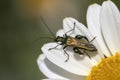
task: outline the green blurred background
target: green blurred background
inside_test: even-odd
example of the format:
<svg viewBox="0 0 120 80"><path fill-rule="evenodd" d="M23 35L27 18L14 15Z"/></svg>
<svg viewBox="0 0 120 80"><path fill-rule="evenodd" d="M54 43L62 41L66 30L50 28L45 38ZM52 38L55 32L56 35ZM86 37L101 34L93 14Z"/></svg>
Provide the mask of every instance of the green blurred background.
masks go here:
<svg viewBox="0 0 120 80"><path fill-rule="evenodd" d="M55 34L58 29L62 28L62 22L63 18L68 17L70 16L75 18L86 25L86 15L87 7L91 4L96 3L100 3L100 4L105 0L0 0L0 80L40 80L45 77L39 70L37 64L36 59L37 61L38 56L42 53L41 50L42 45L47 42L51 42L50 40L46 39L40 39L40 37L46 36L51 36L51 35L42 22L39 17L41 15L49 26L53 32ZM111 0L114 2L120 7L119 4L120 4L120 0Z"/></svg>

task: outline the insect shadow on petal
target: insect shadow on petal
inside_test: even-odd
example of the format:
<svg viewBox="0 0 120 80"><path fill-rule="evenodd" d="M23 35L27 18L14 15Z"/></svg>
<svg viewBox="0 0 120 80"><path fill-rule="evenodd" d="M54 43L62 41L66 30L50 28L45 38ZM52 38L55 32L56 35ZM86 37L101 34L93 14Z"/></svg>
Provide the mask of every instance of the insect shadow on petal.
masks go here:
<svg viewBox="0 0 120 80"><path fill-rule="evenodd" d="M49 31L52 35L54 38L54 42L58 43L56 44L59 44L54 47L48 49L48 50L52 50L57 48L58 46L63 45L63 47L64 55L68 58L64 61L67 62L69 59L69 55L65 49L68 47L72 47L74 52L80 55L84 55L85 52L86 54L90 59L90 57L88 53L85 51L93 52L97 51L96 47L91 43L95 38L95 36L90 42L87 37L82 35L77 35L74 37L67 35L68 33L75 30L76 22L72 23L75 25L73 25L73 29L67 31L63 36L59 36L55 37L50 29L43 19L44 18L40 17L44 24L45 24Z"/></svg>

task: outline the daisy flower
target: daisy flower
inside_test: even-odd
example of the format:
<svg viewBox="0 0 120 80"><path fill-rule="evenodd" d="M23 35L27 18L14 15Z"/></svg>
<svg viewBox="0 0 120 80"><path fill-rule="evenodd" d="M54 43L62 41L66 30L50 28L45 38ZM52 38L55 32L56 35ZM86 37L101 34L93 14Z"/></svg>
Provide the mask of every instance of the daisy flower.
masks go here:
<svg viewBox="0 0 120 80"><path fill-rule="evenodd" d="M74 21L76 23L75 26L75 30L67 35L73 36L74 37L77 35L82 35L86 36L89 40L89 41L95 37L97 38L91 42L97 48L97 52L93 52L89 53L90 57L90 58L85 54L82 56L78 55L80 54L75 54L71 47L67 49L66 50L69 55L69 60L66 62L65 63L66 57L64 54L63 47L64 46L60 46L55 49L49 50L48 49L56 46L58 44L54 42L48 43L43 45L42 50L43 54L40 54L40 55L37 60L38 65L40 70L44 75L48 77L49 80L119 80L120 78L120 35L119 37L120 31L120 13L118 9L114 3L112 1L108 0L109 1L104 1L102 5L101 6L98 4L94 4L89 6L87 12L87 27L86 27L81 23L74 19L75 18L68 17L63 20L63 29L61 29L58 31L56 36L62 36L68 31L72 29L74 25Z"/></svg>

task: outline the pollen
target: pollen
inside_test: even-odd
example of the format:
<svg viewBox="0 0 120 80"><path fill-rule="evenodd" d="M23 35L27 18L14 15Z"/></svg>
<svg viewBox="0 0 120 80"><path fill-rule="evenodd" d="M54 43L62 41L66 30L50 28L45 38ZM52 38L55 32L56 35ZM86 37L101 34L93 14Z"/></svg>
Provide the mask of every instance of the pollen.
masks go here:
<svg viewBox="0 0 120 80"><path fill-rule="evenodd" d="M101 62L97 65L92 68L90 73L86 79L87 80L120 80L120 53L116 53L115 55L101 60Z"/></svg>

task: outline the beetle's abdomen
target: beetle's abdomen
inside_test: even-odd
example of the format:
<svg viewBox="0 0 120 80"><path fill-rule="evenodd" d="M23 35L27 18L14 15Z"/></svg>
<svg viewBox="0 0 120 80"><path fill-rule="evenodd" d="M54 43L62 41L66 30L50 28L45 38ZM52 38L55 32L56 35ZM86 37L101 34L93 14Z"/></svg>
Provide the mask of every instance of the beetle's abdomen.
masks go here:
<svg viewBox="0 0 120 80"><path fill-rule="evenodd" d="M96 47L92 44L90 44L87 42L83 40L76 39L71 37L69 37L68 39L67 37L66 44L66 45L74 47L79 47L77 48L83 49L89 51L97 51Z"/></svg>

